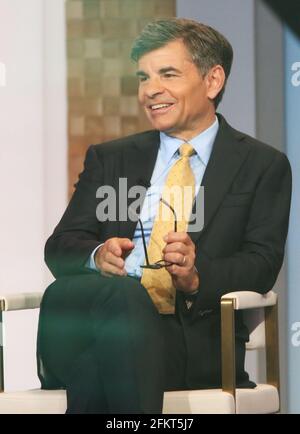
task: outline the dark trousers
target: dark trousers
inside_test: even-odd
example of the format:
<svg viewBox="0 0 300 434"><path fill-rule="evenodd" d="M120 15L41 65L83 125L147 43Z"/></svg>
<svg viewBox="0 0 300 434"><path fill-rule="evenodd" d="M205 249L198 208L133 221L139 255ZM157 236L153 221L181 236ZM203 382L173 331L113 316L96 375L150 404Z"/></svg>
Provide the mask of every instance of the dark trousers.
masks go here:
<svg viewBox="0 0 300 434"><path fill-rule="evenodd" d="M38 356L43 373L47 372L67 390L68 413L162 413L164 390L185 390L186 352L182 327L179 319L174 315L160 315L157 311L144 287L136 280L129 277L102 277L94 272L86 275L73 276L60 278L47 288L42 303L40 313L38 341Z"/></svg>

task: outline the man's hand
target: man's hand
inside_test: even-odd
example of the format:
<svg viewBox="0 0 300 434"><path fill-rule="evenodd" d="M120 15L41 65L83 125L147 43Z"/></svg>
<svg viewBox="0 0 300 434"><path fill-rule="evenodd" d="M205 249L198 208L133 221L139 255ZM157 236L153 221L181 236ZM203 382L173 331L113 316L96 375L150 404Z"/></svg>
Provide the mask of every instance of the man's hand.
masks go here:
<svg viewBox="0 0 300 434"><path fill-rule="evenodd" d="M166 245L163 250L163 259L168 262L172 262L174 264L165 268L171 275L173 283L176 289L180 290L186 293L190 293L194 292L198 289L200 281L199 280L199 276L194 264L195 262L195 245L189 236L186 232L169 232L164 238Z"/></svg>
<svg viewBox="0 0 300 434"><path fill-rule="evenodd" d="M95 257L95 264L102 274L108 277L113 275L126 276L125 263L124 259L128 254L134 247L134 243L130 239L126 238L119 238L115 237L107 240L97 251Z"/></svg>

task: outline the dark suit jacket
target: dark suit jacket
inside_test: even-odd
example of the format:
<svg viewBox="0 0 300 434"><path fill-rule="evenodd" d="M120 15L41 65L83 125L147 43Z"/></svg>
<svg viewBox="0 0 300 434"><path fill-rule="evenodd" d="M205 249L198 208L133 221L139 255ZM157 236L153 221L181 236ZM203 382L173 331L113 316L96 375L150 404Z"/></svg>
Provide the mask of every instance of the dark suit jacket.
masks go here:
<svg viewBox="0 0 300 434"><path fill-rule="evenodd" d="M202 353L203 366L215 363L215 372L220 371L220 326L219 303L221 296L230 291L247 290L265 293L272 288L282 265L288 226L291 192L291 170L287 157L282 153L230 127L222 116L218 114L220 126L202 183L205 188L205 209L204 228L199 232L189 233L196 246L196 264L200 277L199 291L190 310L186 309L185 296L177 290L177 313L181 316L185 329L185 335L189 356L190 384L209 387L217 382L216 378L195 380L197 367ZM81 174L74 194L64 215L46 245L44 258L55 277L88 272L85 265L93 249L100 243L114 236L132 238L137 224L131 221L99 222L96 217L96 208L99 202L95 192L100 185L111 185L118 191L119 177L128 178L128 190L132 185L146 184L150 181L159 146L159 131L149 131L99 145L91 146L87 152L84 170ZM236 337L242 343L237 352L238 378L242 384L246 378L243 372L243 347L248 334L242 323L242 318L237 316Z"/></svg>

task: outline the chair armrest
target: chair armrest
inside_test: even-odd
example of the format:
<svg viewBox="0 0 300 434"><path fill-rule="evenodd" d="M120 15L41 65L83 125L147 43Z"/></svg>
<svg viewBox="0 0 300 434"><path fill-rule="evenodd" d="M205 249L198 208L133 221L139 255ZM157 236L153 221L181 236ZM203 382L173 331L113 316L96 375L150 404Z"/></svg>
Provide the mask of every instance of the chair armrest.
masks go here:
<svg viewBox="0 0 300 434"><path fill-rule="evenodd" d="M225 294L221 299L221 301L231 299L234 303L234 309L239 310L257 308L262 308L276 305L277 299L277 294L271 291L265 294L260 294L256 292L250 291L236 291L238 292L233 292Z"/></svg>
<svg viewBox="0 0 300 434"><path fill-rule="evenodd" d="M0 392L4 392L4 374L3 349L3 338L2 315L2 311L9 311L39 308L43 296L43 292L23 292L25 293L20 293L6 294L0 295Z"/></svg>
<svg viewBox="0 0 300 434"><path fill-rule="evenodd" d="M236 384L235 357L235 327L234 310L252 309L263 308L265 320L265 336L267 383L273 385L279 390L279 366L278 327L278 316L277 295L272 290L265 294L260 294L256 292L248 291L239 291L225 294L221 299L221 325L222 365L222 387L223 391L229 392L235 397Z"/></svg>
<svg viewBox="0 0 300 434"><path fill-rule="evenodd" d="M43 292L25 292L23 293L16 293L10 294L0 295L0 311L9 311L27 309L32 309L39 308L43 294Z"/></svg>

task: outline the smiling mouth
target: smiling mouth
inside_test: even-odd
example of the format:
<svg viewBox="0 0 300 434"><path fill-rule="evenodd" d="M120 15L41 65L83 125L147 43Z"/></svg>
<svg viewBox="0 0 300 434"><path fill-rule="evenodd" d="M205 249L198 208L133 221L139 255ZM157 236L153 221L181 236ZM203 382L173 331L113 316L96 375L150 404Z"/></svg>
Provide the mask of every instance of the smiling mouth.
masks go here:
<svg viewBox="0 0 300 434"><path fill-rule="evenodd" d="M160 114L165 113L175 104L171 103L162 103L158 104L155 104L148 106L149 111L150 109L151 114Z"/></svg>

